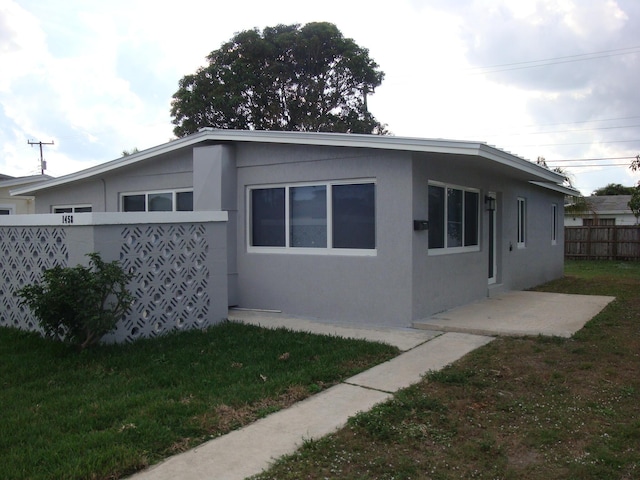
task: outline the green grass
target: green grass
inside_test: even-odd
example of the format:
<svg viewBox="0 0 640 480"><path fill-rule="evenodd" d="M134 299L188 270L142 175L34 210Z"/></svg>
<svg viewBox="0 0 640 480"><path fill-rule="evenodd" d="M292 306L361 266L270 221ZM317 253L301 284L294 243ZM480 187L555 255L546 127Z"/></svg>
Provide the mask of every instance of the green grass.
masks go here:
<svg viewBox="0 0 640 480"><path fill-rule="evenodd" d="M566 262L566 277L542 286L536 290L565 293L614 295L618 298L571 338L541 337L500 338L441 371L429 373L421 383L400 392L390 401L351 419L347 427L321 440L307 442L297 453L282 460L256 479L484 479L542 480L553 479L599 480L640 478L640 262Z"/></svg>
<svg viewBox="0 0 640 480"><path fill-rule="evenodd" d="M262 328L228 322L204 331L192 331L120 346L104 346L80 353L32 334L10 329L0 329L0 406L0 479L105 479L119 478L294 403L345 378L397 354L397 349L376 343Z"/></svg>

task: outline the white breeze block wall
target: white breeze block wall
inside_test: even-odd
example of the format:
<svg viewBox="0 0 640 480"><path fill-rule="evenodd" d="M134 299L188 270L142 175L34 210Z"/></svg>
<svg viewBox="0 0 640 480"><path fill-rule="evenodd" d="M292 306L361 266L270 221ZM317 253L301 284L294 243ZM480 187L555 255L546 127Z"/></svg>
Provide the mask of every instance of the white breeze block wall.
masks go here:
<svg viewBox="0 0 640 480"><path fill-rule="evenodd" d="M0 224L0 272L0 325L34 331L40 331L36 320L27 307L21 305L16 292L25 285L38 281L42 271L57 265L65 267L88 262L87 253L99 252L105 261L119 260L123 268L136 274L129 287L135 298L130 310L119 323L115 331L102 339L106 342L128 342L141 338L149 338L177 330L207 327L227 317L226 215L210 215L223 212L182 212L160 216L152 214L85 214L65 215L65 225L60 225L62 215L38 215L22 216L22 223L46 222L50 225L7 225L8 219L1 219L5 225ZM51 225L56 219L59 225Z"/></svg>

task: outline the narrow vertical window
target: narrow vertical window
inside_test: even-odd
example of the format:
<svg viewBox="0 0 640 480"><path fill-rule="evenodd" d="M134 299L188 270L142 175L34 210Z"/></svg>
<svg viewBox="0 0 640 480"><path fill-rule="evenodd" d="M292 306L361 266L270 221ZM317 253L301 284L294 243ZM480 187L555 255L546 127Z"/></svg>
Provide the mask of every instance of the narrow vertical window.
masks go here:
<svg viewBox="0 0 640 480"><path fill-rule="evenodd" d="M552 204L552 213L551 217L552 222L551 229L552 236L551 241L552 239L552 245L556 245L557 243L558 216L557 214L558 212L558 208L557 204Z"/></svg>
<svg viewBox="0 0 640 480"><path fill-rule="evenodd" d="M327 248L327 203L326 186L321 186L312 186L292 187L289 189L290 201L290 247Z"/></svg>
<svg viewBox="0 0 640 480"><path fill-rule="evenodd" d="M458 247L463 246L463 191L458 189L448 188L447 191L447 248Z"/></svg>
<svg viewBox="0 0 640 480"><path fill-rule="evenodd" d="M445 228L445 204L444 187L433 185L429 185L428 192L429 236L429 249L435 249L444 248Z"/></svg>
<svg viewBox="0 0 640 480"><path fill-rule="evenodd" d="M524 198L517 198L517 246L524 249L526 240L526 203Z"/></svg>
<svg viewBox="0 0 640 480"><path fill-rule="evenodd" d="M362 184L338 184L332 186L332 222L333 248L375 249L375 187L373 183L364 183Z"/></svg>
<svg viewBox="0 0 640 480"><path fill-rule="evenodd" d="M473 246L478 245L479 228L479 193L475 192L465 191L464 198L464 246Z"/></svg>
<svg viewBox="0 0 640 480"><path fill-rule="evenodd" d="M267 188L265 189L255 189L251 191L251 244L254 246L285 247L285 188Z"/></svg>

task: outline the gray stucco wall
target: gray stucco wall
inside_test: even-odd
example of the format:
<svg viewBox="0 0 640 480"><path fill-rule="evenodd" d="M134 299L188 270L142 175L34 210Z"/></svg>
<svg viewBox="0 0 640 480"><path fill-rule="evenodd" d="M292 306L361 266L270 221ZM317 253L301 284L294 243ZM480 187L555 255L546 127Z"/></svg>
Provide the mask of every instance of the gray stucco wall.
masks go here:
<svg viewBox="0 0 640 480"><path fill-rule="evenodd" d="M480 230L480 250L476 252L455 253L440 255L428 255L428 232L415 232L413 245L413 319L425 318L435 313L484 298L494 291L512 290L528 288L559 277L563 274L563 195L531 184L525 179L514 178L505 171L480 168L481 159L436 155L415 155L413 168L414 216L420 218L428 218L428 200L427 187L429 180L480 190L481 215ZM488 226L489 214L484 204L484 198L491 191L497 196L496 229L497 276L495 285L488 286ZM525 197L527 208L527 240L525 248L517 248L517 197ZM552 215L551 206L554 202L558 206L557 241L554 246L551 239Z"/></svg>
<svg viewBox="0 0 640 480"><path fill-rule="evenodd" d="M95 211L119 211L119 194L126 192L194 188L194 211L228 211L227 246L227 281L230 304L246 308L268 309L344 323L363 323L406 327L414 320L483 298L495 291L527 288L563 275L563 195L531 184L523 173L481 158L438 154L412 154L407 152L324 146L237 143L233 145L202 145L170 153L118 170L99 179L76 183L73 188L53 189L38 193L37 204L40 212L49 213L51 205L91 203ZM372 256L298 253L294 251L283 253L249 252L247 231L247 188L253 186L344 180L372 179L376 182L376 253ZM477 189L480 193L480 251L439 255L429 255L427 231L413 231L413 219L428 219L428 185L430 181ZM494 286L487 285L488 257L488 213L482 200L489 191L497 194L497 278ZM517 196L527 200L527 248L519 249L516 244ZM551 245L551 203L558 204L557 245Z"/></svg>
<svg viewBox="0 0 640 480"><path fill-rule="evenodd" d="M237 147L238 188L238 248L239 302L240 307L281 310L286 313L322 318L329 321L407 326L411 315L411 244L412 236L411 197L411 160L409 154L400 152L383 152L358 149L253 145ZM247 187L255 185L321 181L344 179L376 179L376 238L377 254L373 256L312 255L294 253L251 253L247 252L246 203Z"/></svg>

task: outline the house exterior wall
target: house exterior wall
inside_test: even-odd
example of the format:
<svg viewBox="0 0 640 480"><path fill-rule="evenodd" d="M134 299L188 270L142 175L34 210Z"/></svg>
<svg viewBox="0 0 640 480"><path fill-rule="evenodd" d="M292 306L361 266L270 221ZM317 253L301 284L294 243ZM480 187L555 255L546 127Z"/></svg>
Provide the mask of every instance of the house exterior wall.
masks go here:
<svg viewBox="0 0 640 480"><path fill-rule="evenodd" d="M4 194L0 193L0 209L4 209L8 210L13 214L31 214L35 213L35 209L34 200L32 197L12 197L8 193Z"/></svg>
<svg viewBox="0 0 640 480"><path fill-rule="evenodd" d="M329 321L407 326L411 315L411 242L412 236L411 197L411 159L408 153L343 148L252 145L237 146L238 204L238 258L239 306L249 308L272 309L292 314L321 318ZM376 254L372 256L352 255L249 252L247 228L247 190L250 186L346 179L374 179L376 183L375 191L376 223Z"/></svg>
<svg viewBox="0 0 640 480"><path fill-rule="evenodd" d="M480 251L456 253L433 254L428 248L428 231L416 231L413 236L413 265L412 276L413 304L412 319L425 318L436 313L483 298L495 291L527 288L561 276L563 272L563 238L562 221L563 195L531 184L527 181L518 181L497 170L491 171L479 168L476 159L437 155L415 155L413 166L413 210L415 219L428 219L428 182L436 182L480 190ZM488 225L489 215L483 199L490 192L495 193L497 198L496 221L496 283L488 286L489 238ZM526 247L517 248L517 197L526 198L527 214ZM552 246L552 203L557 205L557 241Z"/></svg>
<svg viewBox="0 0 640 480"><path fill-rule="evenodd" d="M200 144L142 161L132 166L119 168L97 179L76 182L72 187L51 188L38 193L37 206L42 213L51 212L51 205L92 204L94 211L118 212L120 193L193 188L195 212L227 212L226 257L228 304L244 308L273 310L335 322L406 327L413 321L450 308L478 300L499 291L526 288L561 276L563 271L563 194L530 184L527 175L513 168L490 163L481 157L348 147L237 142L233 144ZM299 251L267 252L248 248L248 190L252 187L349 180L375 181L376 250L373 254ZM429 250L428 231L413 231L413 220L428 220L428 187L430 181L478 190L480 197L479 247L477 251L437 254ZM490 191L497 196L496 233L497 272L495 285L488 286L488 213L483 199ZM524 248L517 247L517 197L526 199L526 244ZM554 246L551 240L551 204L557 204L557 238Z"/></svg>
<svg viewBox="0 0 640 480"><path fill-rule="evenodd" d="M83 204L91 204L93 212L120 212L120 193L126 193L187 188L193 188L192 158L192 150L176 152L172 152L132 166L119 169L98 179L91 179L76 182L72 188L65 186L51 188L38 193L36 205L36 213L52 213L52 206L61 206Z"/></svg>
<svg viewBox="0 0 640 480"><path fill-rule="evenodd" d="M30 196L10 196L10 190L16 187L6 187L4 188L0 188L0 208L10 210L14 214L20 215L21 214L31 214L35 213L35 206L34 197Z"/></svg>

